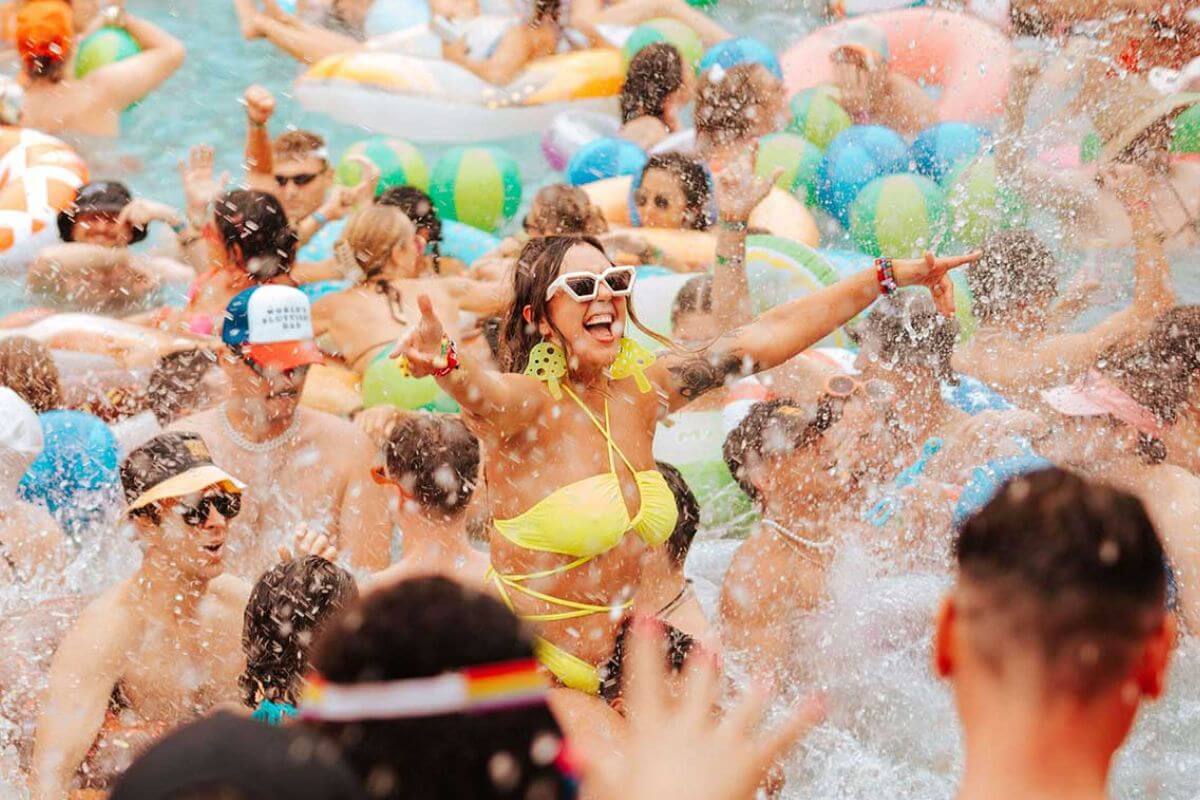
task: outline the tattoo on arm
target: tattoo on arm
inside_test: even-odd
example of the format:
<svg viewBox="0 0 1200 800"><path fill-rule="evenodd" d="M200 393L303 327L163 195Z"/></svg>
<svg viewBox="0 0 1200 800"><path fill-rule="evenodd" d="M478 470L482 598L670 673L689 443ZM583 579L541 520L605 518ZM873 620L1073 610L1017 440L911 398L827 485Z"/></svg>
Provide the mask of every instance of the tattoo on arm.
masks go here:
<svg viewBox="0 0 1200 800"><path fill-rule="evenodd" d="M757 372L756 365L739 351L704 351L667 368L674 379L679 395L690 402L711 390L723 386L729 377L741 377Z"/></svg>

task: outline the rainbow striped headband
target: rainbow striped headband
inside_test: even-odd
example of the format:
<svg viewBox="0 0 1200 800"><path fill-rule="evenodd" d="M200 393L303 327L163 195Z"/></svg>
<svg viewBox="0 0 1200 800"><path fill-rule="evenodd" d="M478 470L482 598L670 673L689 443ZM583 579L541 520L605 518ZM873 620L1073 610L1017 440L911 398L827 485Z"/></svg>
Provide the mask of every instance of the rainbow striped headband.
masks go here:
<svg viewBox="0 0 1200 800"><path fill-rule="evenodd" d="M535 658L476 666L431 677L372 683L346 684L328 683L318 676L309 678L302 696L299 712L300 719L335 722L426 717L457 713L485 713L544 703L548 686Z"/></svg>

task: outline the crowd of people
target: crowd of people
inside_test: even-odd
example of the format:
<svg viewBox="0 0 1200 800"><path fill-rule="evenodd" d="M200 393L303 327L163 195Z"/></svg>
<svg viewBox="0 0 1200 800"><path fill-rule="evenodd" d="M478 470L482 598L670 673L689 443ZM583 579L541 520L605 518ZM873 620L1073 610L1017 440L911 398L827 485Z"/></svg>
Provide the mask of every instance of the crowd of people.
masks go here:
<svg viewBox="0 0 1200 800"><path fill-rule="evenodd" d="M1106 798L1111 766L1145 704L1162 697L1175 644L1200 623L1200 306L1179 303L1168 259L1200 250L1200 166L1171 152L1181 96L1155 97L1147 73L1200 58L1200 18L1186 6L1126 0L1012 0L1012 35L1064 38L1061 55L1016 57L995 153L1009 188L1072 234L1053 241L1040 226L995 230L973 252L905 258L890 253L826 286L763 308L746 268L753 213L776 183L753 160L762 138L782 129L787 93L776 71L753 61L699 73L671 42L653 42L631 58L620 98L619 135L650 151L694 121L694 144L648 156L628 205L641 229L619 229L583 188L554 183L534 191L522 227L471 264L444 254L437 204L417 186L381 186L378 165L359 156L361 181L344 186L321 131L279 128L273 93L249 84L241 101L247 130L242 175L218 175L214 148L196 143L181 166L182 210L137 195L116 175L93 176L57 217L57 240L38 248L23 272L30 305L0 323L0 585L42 600L7 605L0 638L12 650L32 631L42 657L0 658L0 715L15 730L20 774L0 783L36 800L274 800L312 798L709 799L794 796L795 745L830 712L802 630L831 601L832 567L847 546L873 553L888 574L937 573L947 588L931 626L932 668L953 695L965 752L958 797ZM4 122L53 134L119 135L121 110L145 97L170 112L162 85L187 57L180 39L122 9L75 0L15 0L19 87L0 92ZM533 60L659 17L689 26L709 45L731 34L684 0L534 1L481 52L449 41L442 57L501 85ZM714 508L684 471L656 456L655 436L698 408L723 414L722 469L753 510L710 603L695 590L688 558ZM299 1L293 14L272 0L212 8L302 62L388 45L365 29L376 0ZM834 85L849 116L914 135L936 119L935 98L900 72L869 29L831 52ZM1030 98L1059 85L1068 59L1084 59L1074 113L1094 121L1103 149L1086 184L1031 156ZM1132 249L1132 289L1120 307L1095 303L1084 274L1068 277L1063 254L1100 234ZM141 554L97 594L53 596L81 552L81 526L100 547L134 541ZM346 401L342 385L358 386L383 365L436 399L420 409ZM103 25L124 28L140 52L76 79L75 43ZM667 330L642 322L638 286L649 263L691 274L662 314ZM696 266L655 246L654 229L707 233L712 261ZM434 13L470 27L479 3L429 0ZM815 349L839 332L854 343L847 361ZM74 474L37 465L60 454L74 441ZM164 286L188 284L183 302L165 302ZM156 222L171 233L139 248ZM80 470L109 480L76 486Z"/></svg>

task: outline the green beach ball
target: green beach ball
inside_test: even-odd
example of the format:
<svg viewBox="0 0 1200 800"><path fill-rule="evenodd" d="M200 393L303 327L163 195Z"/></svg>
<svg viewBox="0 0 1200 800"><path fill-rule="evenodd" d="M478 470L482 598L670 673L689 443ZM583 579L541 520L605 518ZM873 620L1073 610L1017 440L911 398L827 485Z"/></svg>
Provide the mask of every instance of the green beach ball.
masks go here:
<svg viewBox="0 0 1200 800"><path fill-rule="evenodd" d="M943 192L932 180L916 174L907 173L876 178L862 189L850 208L850 229L853 240L862 251L874 256L908 258L919 257L925 250L937 251L946 234L946 206Z"/></svg>
<svg viewBox="0 0 1200 800"><path fill-rule="evenodd" d="M757 175L768 179L778 168L783 170L775 182L778 187L793 194L807 205L817 204L816 191L822 156L821 149L801 135L793 133L778 133L764 136L759 143L755 169Z"/></svg>
<svg viewBox="0 0 1200 800"><path fill-rule="evenodd" d="M627 69L634 56L642 49L651 44L662 42L672 45L678 50L685 61L692 65L693 69L697 68L704 54L704 46L698 34L685 24L669 18L656 18L636 27L631 33L622 48L623 65Z"/></svg>
<svg viewBox="0 0 1200 800"><path fill-rule="evenodd" d="M1094 162L1098 159L1102 146L1099 135L1095 132L1090 132L1082 139L1080 150L1080 161L1083 163L1089 163Z"/></svg>
<svg viewBox="0 0 1200 800"><path fill-rule="evenodd" d="M946 179L946 197L952 222L951 229L955 240L970 247L979 246L993 231L1023 226L1027 219L1027 209L1019 194L998 182L995 159L991 156L983 156L960 168Z"/></svg>
<svg viewBox="0 0 1200 800"><path fill-rule="evenodd" d="M687 0L688 5L705 11L709 11L715 8L718 4L719 0Z"/></svg>
<svg viewBox="0 0 1200 800"><path fill-rule="evenodd" d="M494 147L459 147L451 150L436 162L431 175L429 192L438 213L443 219L456 220L488 232L494 232L506 223L517 212L522 196L521 176L516 161L502 149Z"/></svg>
<svg viewBox="0 0 1200 800"><path fill-rule="evenodd" d="M142 49L135 39L125 29L117 27L102 27L87 37L80 43L76 57L75 72L76 79L81 79L96 69L125 59L140 53Z"/></svg>
<svg viewBox="0 0 1200 800"><path fill-rule="evenodd" d="M1171 151L1181 153L1200 153L1200 103L1190 107L1176 118Z"/></svg>
<svg viewBox="0 0 1200 800"><path fill-rule="evenodd" d="M792 118L786 130L803 136L823 150L829 146L830 142L839 134L852 126L852 120L845 110L837 102L838 92L832 87L820 86L804 90L791 98L790 105Z"/></svg>
<svg viewBox="0 0 1200 800"><path fill-rule="evenodd" d="M449 413L455 413L460 410L456 402L444 393L434 378L430 376L418 378L404 374L395 360L385 357L377 358L363 373L362 392L364 408L386 405L412 410L425 410Z"/></svg>
<svg viewBox="0 0 1200 800"><path fill-rule="evenodd" d="M355 186L363 180L363 165L352 158L365 157L381 172L376 192L377 196L393 186L413 186L427 192L429 185L429 167L424 157L416 147L405 140L379 136L356 143L346 150L336 169L336 181L343 186Z"/></svg>

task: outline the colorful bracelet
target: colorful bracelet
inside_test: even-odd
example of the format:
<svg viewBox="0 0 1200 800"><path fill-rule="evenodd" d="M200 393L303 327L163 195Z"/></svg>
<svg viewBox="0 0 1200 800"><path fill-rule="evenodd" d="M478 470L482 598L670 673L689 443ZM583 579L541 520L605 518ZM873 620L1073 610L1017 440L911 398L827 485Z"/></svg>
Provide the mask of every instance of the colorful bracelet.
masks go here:
<svg viewBox="0 0 1200 800"><path fill-rule="evenodd" d="M717 222L721 228L728 231L737 232L745 232L748 228L748 223L744 220L726 220L722 219Z"/></svg>
<svg viewBox="0 0 1200 800"><path fill-rule="evenodd" d="M899 287L894 274L893 261L889 258L877 258L874 263L876 271L876 276L880 289L882 295L889 295L897 291Z"/></svg>
<svg viewBox="0 0 1200 800"><path fill-rule="evenodd" d="M317 222L319 226L323 227L329 224L329 218L318 210L310 214L311 218Z"/></svg>
<svg viewBox="0 0 1200 800"><path fill-rule="evenodd" d="M460 363L458 357L456 343L448 337L443 337L441 348L441 354L446 362L446 366L433 372L435 377L445 377L458 368Z"/></svg>

